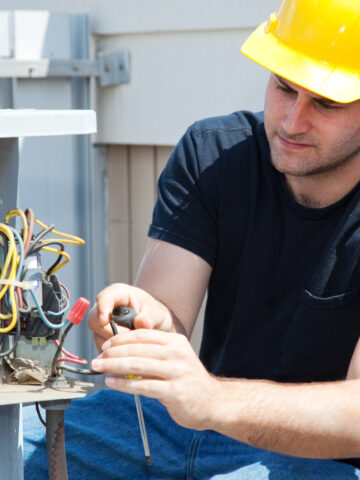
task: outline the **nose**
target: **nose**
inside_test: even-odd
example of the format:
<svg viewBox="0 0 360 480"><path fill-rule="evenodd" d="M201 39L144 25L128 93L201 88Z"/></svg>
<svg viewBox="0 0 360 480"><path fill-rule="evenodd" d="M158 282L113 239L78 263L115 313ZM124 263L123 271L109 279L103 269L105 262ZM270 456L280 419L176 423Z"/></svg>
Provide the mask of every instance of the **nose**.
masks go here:
<svg viewBox="0 0 360 480"><path fill-rule="evenodd" d="M311 104L308 98L300 91L297 95L293 97L287 106L287 109L281 123L283 130L290 136L299 135L307 133L311 130Z"/></svg>

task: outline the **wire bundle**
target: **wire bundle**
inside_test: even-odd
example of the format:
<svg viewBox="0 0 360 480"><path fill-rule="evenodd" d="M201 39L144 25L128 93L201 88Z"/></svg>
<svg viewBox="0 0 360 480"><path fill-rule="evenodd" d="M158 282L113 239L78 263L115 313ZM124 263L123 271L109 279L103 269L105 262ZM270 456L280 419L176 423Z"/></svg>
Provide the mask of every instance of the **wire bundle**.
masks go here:
<svg viewBox="0 0 360 480"><path fill-rule="evenodd" d="M60 311L44 311L36 295L33 284L24 280L28 267L25 266L25 259L30 256L37 255L42 251L58 254L55 262L44 272L47 279L70 261L70 256L65 250L64 244L82 245L86 243L81 238L55 230L54 225L47 225L35 218L32 209L23 210L13 209L7 213L4 223L0 223L0 245L4 253L4 259L0 261L0 335L0 348L7 334L15 332L15 337L11 347L8 351L0 353L0 357L8 355L15 349L21 332L20 318L25 318L26 315L35 310L48 328L58 330L67 325L67 320L55 323L48 318L56 317L60 318L69 308L70 295L67 287L61 284L61 293L59 299ZM9 225L9 220L14 217L20 217L22 225L21 233ZM35 307L28 305L23 295L23 291L29 291ZM35 223L41 227L40 233L34 234ZM50 233L58 238L44 238Z"/></svg>

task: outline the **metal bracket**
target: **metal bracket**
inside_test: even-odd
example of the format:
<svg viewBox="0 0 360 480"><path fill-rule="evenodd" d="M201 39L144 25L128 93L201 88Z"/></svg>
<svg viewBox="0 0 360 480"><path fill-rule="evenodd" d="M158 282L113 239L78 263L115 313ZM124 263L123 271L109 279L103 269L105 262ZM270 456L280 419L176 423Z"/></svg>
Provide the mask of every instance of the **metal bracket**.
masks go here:
<svg viewBox="0 0 360 480"><path fill-rule="evenodd" d="M130 54L127 50L118 52L100 53L95 60L72 59L52 59L26 60L8 59L0 58L0 78L62 78L85 77L95 77L99 78L99 82L102 87L121 84L130 82Z"/></svg>

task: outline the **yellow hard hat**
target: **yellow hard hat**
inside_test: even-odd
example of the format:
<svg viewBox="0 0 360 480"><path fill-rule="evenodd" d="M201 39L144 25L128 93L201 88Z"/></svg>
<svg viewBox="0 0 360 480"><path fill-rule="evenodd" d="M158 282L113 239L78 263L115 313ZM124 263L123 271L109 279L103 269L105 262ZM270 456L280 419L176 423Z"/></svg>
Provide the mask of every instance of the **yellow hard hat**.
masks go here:
<svg viewBox="0 0 360 480"><path fill-rule="evenodd" d="M278 10L270 15L269 20L260 25L245 42L241 49L246 56L278 75L315 93L341 103L347 103L360 99L360 0L283 0Z"/></svg>

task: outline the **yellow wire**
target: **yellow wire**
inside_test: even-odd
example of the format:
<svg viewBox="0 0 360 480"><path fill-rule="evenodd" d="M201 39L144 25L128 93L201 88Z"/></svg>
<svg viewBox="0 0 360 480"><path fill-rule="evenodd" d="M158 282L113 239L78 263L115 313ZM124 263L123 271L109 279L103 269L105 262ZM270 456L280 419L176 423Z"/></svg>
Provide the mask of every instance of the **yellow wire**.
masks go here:
<svg viewBox="0 0 360 480"><path fill-rule="evenodd" d="M12 314L4 315L1 314L0 317L2 319L8 319L12 317L12 321L11 322L7 327L1 328L0 329L0 333L6 333L13 329L15 326L17 322L17 308L15 307L16 303L15 294L15 288L14 286L10 286L10 290L9 290L12 309Z"/></svg>
<svg viewBox="0 0 360 480"><path fill-rule="evenodd" d="M14 236L11 230L8 226L4 224L0 224L0 232L1 230L5 234L9 241L8 250L7 254L2 271L0 277L0 279L4 279L10 263L13 254L16 249ZM0 293L0 299L2 298L1 291ZM5 288L7 287L6 285Z"/></svg>
<svg viewBox="0 0 360 480"><path fill-rule="evenodd" d="M21 219L23 224L23 240L24 244L26 243L28 236L28 223L25 214L22 210L18 209L11 209L7 214L5 218L5 223L8 224L9 220L14 217L19 216L20 216Z"/></svg>
<svg viewBox="0 0 360 480"><path fill-rule="evenodd" d="M65 257L66 260L65 260L58 265L50 272L48 273L54 273L57 271L70 261L71 257L70 256L67 252L55 249L55 248L43 246L42 249L50 252L56 253Z"/></svg>
<svg viewBox="0 0 360 480"><path fill-rule="evenodd" d="M9 227L4 224L0 224L0 229L7 237L9 241L8 251L0 277L0 279L4 279L9 266L11 259L12 261L8 277L9 280L15 280L16 276L17 264L17 253L15 241L13 233ZM9 288L9 291L12 309L12 315L1 315L0 318L6 319L12 316L12 320L8 326L0 329L0 333L6 333L13 329L17 322L17 312L15 294L15 285L4 285L0 292L0 300L1 300Z"/></svg>
<svg viewBox="0 0 360 480"><path fill-rule="evenodd" d="M14 236L10 228L5 224L0 224L0 232L3 232L9 240L8 250L4 264L1 270L0 280L4 280L11 261L12 262L7 280L11 281L15 281L17 268L19 261ZM0 319L12 319L8 326L0 329L0 333L6 333L14 328L18 320L15 293L15 286L10 283L4 285L0 292L0 301L9 289L10 300L13 313L4 315L0 313ZM4 221L8 223L9 219L16 216L20 216L23 224L23 240L25 244L28 236L28 224L25 214L19 209L12 209L7 214ZM85 241L79 237L54 230L52 230L52 233L62 238L62 243L81 245L85 244ZM65 260L58 265L50 273L54 273L70 261L70 255L66 252L42 245L42 250L48 251L65 257ZM33 220L44 229L49 227L38 219ZM57 241L57 239L46 239L40 243L46 243L50 241Z"/></svg>
<svg viewBox="0 0 360 480"><path fill-rule="evenodd" d="M84 245L85 241L81 238L76 236L57 231L53 229L51 232L52 233L59 236L63 237L69 240L62 240L62 243L66 243L78 245ZM35 218L34 221L40 226L44 229L48 228L48 226L39 220ZM47 239L46 242L54 241L58 241L55 239Z"/></svg>

